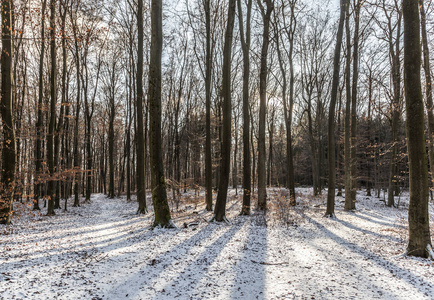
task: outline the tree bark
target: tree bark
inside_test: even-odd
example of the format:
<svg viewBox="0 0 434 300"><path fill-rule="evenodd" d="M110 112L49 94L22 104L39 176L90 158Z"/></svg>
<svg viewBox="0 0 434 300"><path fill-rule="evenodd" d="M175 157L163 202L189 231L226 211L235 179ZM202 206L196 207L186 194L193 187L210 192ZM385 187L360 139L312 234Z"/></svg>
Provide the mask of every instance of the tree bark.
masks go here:
<svg viewBox="0 0 434 300"><path fill-rule="evenodd" d="M351 165L350 169L351 185L351 200L349 209L353 210L356 209L356 205L357 177L357 109L357 103L358 81L358 77L359 69L358 71L359 59L359 27L360 11L362 3L362 0L357 0L356 5L354 9L355 17L355 24L353 44L353 75L352 82L351 115L351 129L350 140L351 144L350 159Z"/></svg>
<svg viewBox="0 0 434 300"><path fill-rule="evenodd" d="M35 170L34 189L33 210L40 210L39 203L39 199L41 195L42 189L42 179L41 177L43 173L42 164L43 160L42 147L43 123L43 69L45 50L45 14L46 4L47 0L42 1L41 16L41 45L39 63L38 95L37 117L36 128L36 137L35 160Z"/></svg>
<svg viewBox="0 0 434 300"><path fill-rule="evenodd" d="M143 0L138 0L137 24L138 28L138 44L136 86L137 90L136 107L136 114L137 118L136 123L137 128L136 129L136 180L137 188L138 214L144 214L147 212L146 199L145 172L145 149L143 115L143 104L144 100L143 93L143 43L144 36L143 29Z"/></svg>
<svg viewBox="0 0 434 300"><path fill-rule="evenodd" d="M12 0L1 0L2 27L2 41L1 64L1 115L3 123L3 136L4 140L2 152L2 198L0 204L0 224L11 224L13 196L14 196L15 180L16 158L16 147L14 126L13 103L13 88L14 82L12 66L13 58L12 12L13 8Z"/></svg>
<svg viewBox="0 0 434 300"><path fill-rule="evenodd" d="M335 199L336 173L335 138L335 116L336 102L339 83L340 61L341 48L343 33L343 28L345 16L349 5L349 0L341 0L341 7L339 25L338 27L336 43L334 55L333 74L331 97L330 104L328 126L328 166L329 172L327 206L325 216L334 217Z"/></svg>
<svg viewBox="0 0 434 300"><path fill-rule="evenodd" d="M76 73L76 84L77 86L75 115L74 136L74 169L75 177L74 182L75 180L74 187L74 202L73 207L80 207L79 195L81 175L80 170L80 160L79 137L79 129L80 103L81 88L80 71L80 64L79 51L78 38L76 30L76 26L73 26L75 46L75 51ZM71 10L71 18L74 18Z"/></svg>
<svg viewBox="0 0 434 300"><path fill-rule="evenodd" d="M400 10L398 20L395 46L395 50L393 47L392 41L389 42L389 50L392 60L392 66L393 94L393 98L391 106L392 114L392 149L389 173L388 196L387 206L391 207L395 205L394 198L394 194L397 187L397 171L398 139L399 121L401 113L400 110L401 91L400 62L400 44L399 42L401 34L401 17L402 13Z"/></svg>
<svg viewBox="0 0 434 300"><path fill-rule="evenodd" d="M434 108L432 90L432 82L430 65L430 61L428 41L427 35L426 24L426 15L423 0L420 0L419 2L421 21L422 46L423 52L423 65L425 76L425 80L426 106L428 118L429 152L429 161L430 165L431 181L434 182L434 123L434 115L433 110Z"/></svg>
<svg viewBox="0 0 434 300"><path fill-rule="evenodd" d="M223 129L222 127L223 138L221 150L220 173L217 198L214 213L214 219L219 222L226 220L225 213L227 197L227 193L230 173L231 139L232 134L231 121L231 64L233 33L235 14L236 0L229 0L227 26L225 36L223 58L222 94L223 98Z"/></svg>
<svg viewBox="0 0 434 300"><path fill-rule="evenodd" d="M351 177L351 167L350 146L351 110L351 44L349 18L349 11L347 8L345 21L346 41L346 56L345 79L346 96L345 109L344 134L344 172L345 194L345 210L351 210L352 205L351 192L352 189L351 184L352 184Z"/></svg>
<svg viewBox="0 0 434 300"><path fill-rule="evenodd" d="M266 0L266 11L260 0L257 1L261 9L262 18L264 23L262 38L263 40L261 52L259 87L260 100L259 115L259 127L258 150L258 210L267 210L266 177L266 169L265 165L266 161L266 145L265 147L266 138L265 131L266 127L265 123L266 119L267 103L266 105L267 97L266 93L267 91L267 82L268 66L267 62L269 41L269 36L270 20L273 7L273 2L270 0Z"/></svg>
<svg viewBox="0 0 434 300"><path fill-rule="evenodd" d="M206 211L212 211L212 160L211 137L211 88L212 66L211 39L211 21L210 0L205 0L204 3L205 7L206 29L206 73L205 77L206 107L206 134L205 157L205 183L206 205Z"/></svg>
<svg viewBox="0 0 434 300"><path fill-rule="evenodd" d="M431 247L428 204L429 197L428 176L425 142L424 125L424 105L422 96L420 71L421 57L420 35L419 8L418 1L407 0L403 0L404 34L404 78L407 125L407 142L409 166L410 194L409 210L408 214L409 226L409 243L407 249L407 254L413 256L424 257L428 257L433 254L428 251Z"/></svg>
<svg viewBox="0 0 434 300"><path fill-rule="evenodd" d="M56 77L57 66L56 59L56 12L56 0L50 0L50 49L51 57L50 88L50 113L49 126L47 140L47 161L50 178L49 177L48 190L48 204L47 215L54 215L54 201L56 190L55 169L54 136L55 132L56 114L57 93L56 88L57 88Z"/></svg>
<svg viewBox="0 0 434 300"><path fill-rule="evenodd" d="M108 100L110 101L109 125L108 135L109 149L108 148L109 154L109 186L108 197L110 198L114 198L115 196L115 185L114 180L115 174L114 151L114 131L115 109L115 103L114 94L112 94L108 96L112 99ZM113 77L116 71L112 69L113 73Z"/></svg>
<svg viewBox="0 0 434 300"><path fill-rule="evenodd" d="M154 207L154 221L153 226L170 227L174 227L171 217L167 199L165 178L164 175L161 131L161 68L162 46L163 37L162 30L162 0L152 0L151 7L151 45L150 54L149 77L149 94L148 98L150 107L150 150L152 198Z"/></svg>
<svg viewBox="0 0 434 300"><path fill-rule="evenodd" d="M251 164L250 141L250 127L249 104L249 87L250 65L250 58L249 54L251 35L250 30L251 18L252 0L248 0L247 6L246 27L246 31L244 32L244 22L242 13L241 0L237 0L240 31L241 43L243 54L243 130L243 134L242 138L243 142L243 201L241 215L250 215L251 194L252 190L251 185Z"/></svg>

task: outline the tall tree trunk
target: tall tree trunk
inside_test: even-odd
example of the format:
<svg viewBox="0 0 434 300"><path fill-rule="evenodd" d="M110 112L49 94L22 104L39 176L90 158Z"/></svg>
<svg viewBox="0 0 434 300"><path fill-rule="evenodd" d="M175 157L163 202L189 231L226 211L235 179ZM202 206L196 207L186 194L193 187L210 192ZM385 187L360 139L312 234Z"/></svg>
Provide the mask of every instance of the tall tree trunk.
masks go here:
<svg viewBox="0 0 434 300"><path fill-rule="evenodd" d="M13 87L14 83L12 66L13 58L13 47L12 18L13 4L12 0L1 0L2 26L2 41L1 64L1 115L3 123L3 136L4 140L2 152L2 198L0 204L0 224L11 224L13 196L14 196L15 180L16 158L16 150L14 124L13 107Z"/></svg>
<svg viewBox="0 0 434 300"><path fill-rule="evenodd" d="M232 134L231 123L231 64L233 32L235 18L236 0L229 0L227 25L225 35L223 54L223 68L222 85L223 107L223 127L222 129L223 137L221 149L220 174L219 179L218 191L213 219L219 222L226 220L225 212L226 208L227 194L230 173L231 139Z"/></svg>
<svg viewBox="0 0 434 300"><path fill-rule="evenodd" d="M258 157L258 209L263 210L267 210L266 177L266 170L265 166L266 156L266 149L265 145L266 139L265 130L266 114L267 82L268 66L267 62L269 41L269 31L271 14L273 9L273 2L270 0L266 0L266 11L260 0L257 1L261 9L262 18L264 23L262 38L263 40L261 52L259 92L260 96L259 119Z"/></svg>
<svg viewBox="0 0 434 300"><path fill-rule="evenodd" d="M352 205L351 192L351 170L350 143L351 113L350 115L351 109L351 49L350 26L349 24L350 20L349 11L347 8L345 21L346 41L346 55L345 78L345 82L346 96L345 109L344 132L344 172L345 194L345 210L351 210Z"/></svg>
<svg viewBox="0 0 434 300"><path fill-rule="evenodd" d="M84 90L85 117L86 122L85 123L85 137L86 165L85 170L86 168L85 174L86 184L84 193L85 197L85 202L90 202L90 200L92 189L92 177L93 161L92 157L91 136L92 125L91 123L92 113L91 104L89 103L88 90L88 69L86 61L84 63L85 75L86 80L83 84Z"/></svg>
<svg viewBox="0 0 434 300"><path fill-rule="evenodd" d="M287 102L287 89L288 85L286 76L286 67L283 61L282 52L279 44L280 40L279 32L277 24L278 20L276 20L275 33L276 48L277 52L280 70L282 74L282 97L286 135L286 147L287 171L286 186L289 190L290 194L290 201L292 205L296 205L294 172L293 161L292 136L292 121L294 97L294 70L293 59L294 39L294 35L296 27L295 8L297 0L295 0L290 2L291 13L290 14L290 22L288 26L284 21L285 31L289 40L289 49L288 53L290 78L289 87L289 105ZM284 7L282 7L282 11L284 11Z"/></svg>
<svg viewBox="0 0 434 300"><path fill-rule="evenodd" d="M50 0L50 43L51 63L50 82L50 112L49 127L47 139L47 162L50 176L48 188L48 204L47 215L54 215L54 200L56 191L55 184L56 186L55 173L55 165L54 140L56 117L57 87L56 78L57 65L56 64L56 12L56 0Z"/></svg>
<svg viewBox="0 0 434 300"><path fill-rule="evenodd" d="M55 209L60 209L61 185L62 185L61 170L60 148L61 144L61 137L63 136L64 124L65 107L67 104L66 84L67 74L67 64L66 27L66 3L62 3L62 5L59 5L59 10L61 17L62 48L62 79L61 102L60 112L59 116L54 143L54 149L56 172L57 180L56 182Z"/></svg>
<svg viewBox="0 0 434 300"><path fill-rule="evenodd" d="M332 87L330 104L328 126L328 168L329 170L327 206L325 216L334 217L335 199L336 173L336 165L335 142L335 116L336 102L339 83L340 61L341 49L343 34L344 19L349 6L349 0L341 0L340 17L334 54L333 73Z"/></svg>
<svg viewBox="0 0 434 300"><path fill-rule="evenodd" d="M374 132L372 124L372 112L373 90L372 86L373 84L372 71L369 67L368 80L368 105L367 128L366 133L368 136L368 150L366 154L367 164L367 173L368 177L367 182L367 196L372 196L371 190L373 186L371 176L373 159L371 158L375 156L375 151L376 150L372 151L373 145ZM376 176L374 171L374 181Z"/></svg>
<svg viewBox="0 0 434 300"><path fill-rule="evenodd" d="M232 175L232 179L233 187L235 190L236 195L238 195L238 167L237 163L238 145L238 126L236 125L234 129L235 130L234 134L235 134L234 138L235 146L233 154L233 160ZM236 118L234 123L237 124L237 120Z"/></svg>
<svg viewBox="0 0 434 300"><path fill-rule="evenodd" d="M115 108L115 101L114 98L110 99L110 105L109 126L108 136L109 148L109 189L108 194L109 198L114 198L115 194L115 186L114 179L115 175L114 150L114 130ZM110 96L114 97L114 94ZM115 72L115 70L112 71Z"/></svg>
<svg viewBox="0 0 434 300"><path fill-rule="evenodd" d="M424 5L423 0L420 0L419 3L421 19L422 46L423 52L423 66L425 75L426 97L426 106L428 115L429 155L430 170L431 176L431 181L434 182L434 118L433 108L434 109L432 90L432 82L430 64L429 50L427 34L426 25L426 17Z"/></svg>
<svg viewBox="0 0 434 300"><path fill-rule="evenodd" d="M164 177L161 129L161 64L163 36L162 29L162 0L152 0L151 7L151 45L150 54L149 77L149 96L148 96L150 108L150 151L151 173L151 179L152 197L154 209L154 221L153 226L170 227L175 227L171 219L170 211L167 199L165 178Z"/></svg>
<svg viewBox="0 0 434 300"><path fill-rule="evenodd" d="M429 198L428 175L425 143L424 124L424 106L421 88L420 68L421 60L419 9L418 1L407 0L403 0L404 34L404 78L407 125L407 142L409 166L410 194L409 210L408 214L409 224L409 243L407 249L407 254L413 256L426 257L433 256L430 234L428 202Z"/></svg>
<svg viewBox="0 0 434 300"><path fill-rule="evenodd" d="M395 205L394 198L394 194L397 187L397 176L398 164L397 160L398 150L398 136L400 113L401 83L400 70L400 45L399 41L401 36L401 19L402 11L399 12L395 45L395 50L391 40L389 43L389 50L392 60L392 66L393 94L393 98L391 106L392 114L392 148L389 172L388 193L388 197L387 206L391 207Z"/></svg>
<svg viewBox="0 0 434 300"><path fill-rule="evenodd" d="M294 73L293 53L294 49L294 36L296 28L296 19L295 10L296 0L291 3L291 11L289 32L287 29L289 40L289 51L288 55L289 61L290 81L289 86L289 109L287 113L288 114L286 122L287 140L287 146L288 176L287 187L290 193L290 203L295 206L296 203L294 165L293 161L292 132L293 106L294 108L294 80L295 82Z"/></svg>
<svg viewBox="0 0 434 300"><path fill-rule="evenodd" d="M286 147L287 145L288 177L287 188L289 189L290 195L290 201L291 205L296 205L295 183L294 166L293 160L292 133L292 121L293 117L294 97L294 69L293 58L294 40L295 24L294 26L292 36L290 40L289 48L290 72L290 82L289 107L286 123L287 142ZM294 6L292 6L291 11L291 17L294 21L295 17Z"/></svg>
<svg viewBox="0 0 434 300"><path fill-rule="evenodd" d="M272 184L272 176L273 156L273 147L274 139L273 141L274 133L274 112L275 108L273 106L273 112L272 110L268 128L269 138L269 145L267 169L267 183L270 188Z"/></svg>
<svg viewBox="0 0 434 300"><path fill-rule="evenodd" d="M45 49L45 14L46 4L47 0L42 1L41 18L41 44L39 66L38 93L37 117L36 128L36 136L35 159L35 166L34 193L34 203L33 210L40 210L39 203L39 199L41 196L42 190L42 186L41 177L43 173L42 162L43 162L42 145L42 138L44 130L43 125L43 72Z"/></svg>
<svg viewBox="0 0 434 300"><path fill-rule="evenodd" d="M252 190L251 185L251 168L250 133L249 99L249 87L250 65L250 58L249 54L251 35L250 31L252 0L248 0L247 6L246 27L245 33L243 27L244 27L241 3L241 0L237 0L239 21L240 33L243 56L243 134L242 141L243 139L243 201L241 215L249 215L250 213L251 194Z"/></svg>
<svg viewBox="0 0 434 300"><path fill-rule="evenodd" d="M144 37L143 28L143 0L138 0L137 24L138 28L138 45L136 85L137 90L136 107L136 114L137 118L136 123L137 127L136 130L136 180L137 188L138 214L143 214L147 212L146 199L145 174L145 153L144 128L143 104L144 100L143 93L143 41Z"/></svg>
<svg viewBox="0 0 434 300"><path fill-rule="evenodd" d="M206 207L206 211L212 211L212 160L211 137L211 87L212 65L211 40L211 17L210 0L204 0L205 9L206 31L206 67L205 82L206 104L206 127L205 129L206 133L205 156L205 185Z"/></svg>
<svg viewBox="0 0 434 300"><path fill-rule="evenodd" d="M350 169L351 185L351 201L349 209L353 210L356 209L355 202L356 204L357 178L357 111L357 103L358 81L358 77L359 69L358 71L359 57L359 27L360 11L362 3L362 0L357 0L354 10L355 14L355 24L353 44L353 68L351 108L351 135L350 140L351 144L350 159L351 165Z"/></svg>
<svg viewBox="0 0 434 300"><path fill-rule="evenodd" d="M125 145L126 153L126 185L127 201L131 201L131 139L132 107L132 89L129 84L127 88L128 88L128 108L127 121L128 123L126 137L126 147ZM131 73L130 71L128 79L129 78L128 82L131 83L132 81L131 77Z"/></svg>
<svg viewBox="0 0 434 300"><path fill-rule="evenodd" d="M80 70L80 66L78 52L78 46L76 42L76 65L77 79L76 77L77 85L76 106L75 113L74 136L74 171L75 175L74 184L74 202L73 207L80 207L79 194L81 173L80 172L80 166L79 131L79 126L80 106L81 82L79 76Z"/></svg>

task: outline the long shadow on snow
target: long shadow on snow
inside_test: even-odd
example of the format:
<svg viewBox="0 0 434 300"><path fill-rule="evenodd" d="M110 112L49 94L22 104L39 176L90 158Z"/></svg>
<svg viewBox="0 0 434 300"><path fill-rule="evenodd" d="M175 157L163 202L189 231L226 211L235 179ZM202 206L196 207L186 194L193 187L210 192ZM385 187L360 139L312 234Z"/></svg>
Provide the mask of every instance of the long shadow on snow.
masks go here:
<svg viewBox="0 0 434 300"><path fill-rule="evenodd" d="M236 268L235 282L231 294L231 299L265 299L265 286L266 282L265 265L267 249L267 227L255 225L251 218L248 231L248 238L244 247L242 254L237 263Z"/></svg>
<svg viewBox="0 0 434 300"><path fill-rule="evenodd" d="M100 226L105 223L88 224L79 227L75 227L70 229L65 229L66 233L62 235L58 236L59 235L47 237L46 236L38 237L32 239L33 235L39 234L42 232L46 232L50 231L53 232L52 228L47 226L47 230L40 230L40 228L37 228L38 232L32 232L27 236L28 238L23 239L16 241L8 242L7 245L13 245L25 243L35 243L43 241L48 239L51 241L68 237L75 238L79 236L79 235L108 230L115 228L120 228L131 225L143 220L145 220L139 217L134 217L136 218L131 218L123 222L120 220L112 222L108 219L106 223L115 223L115 224L105 227L81 231L79 228L86 227ZM61 222L64 223L64 226L57 226L60 228L65 228L68 224L69 226L71 221L69 218L66 222ZM98 237L105 236L103 235L98 235Z"/></svg>
<svg viewBox="0 0 434 300"><path fill-rule="evenodd" d="M402 243L402 240L398 238L394 237L390 235L385 235L374 232L366 229L360 228L348 222L336 218L336 221L349 228L350 229L361 232L365 234L371 235L376 237L385 239L389 239L397 243Z"/></svg>
<svg viewBox="0 0 434 300"><path fill-rule="evenodd" d="M401 225L396 224L382 221L376 220L372 218L369 218L363 215L365 214L369 216L369 214L362 212L356 211L352 216L374 223L381 225L392 227L396 228L405 229L405 227Z"/></svg>
<svg viewBox="0 0 434 300"><path fill-rule="evenodd" d="M324 298L335 298L334 294L339 290L345 289L345 294L353 293L352 297L360 298L360 294L358 282L363 283L369 282L370 289L373 291L381 291L382 298L387 299L395 299L397 296L390 293L377 284L366 272L360 272L361 266L351 260L343 260L340 256L336 256L334 252L330 254L330 250L324 243L316 241L319 236L315 238L305 239L306 245L321 254L318 256L327 260L327 266L320 261L315 262L314 259L308 263L307 268L305 263L296 260L290 263L295 268L306 268L302 271L308 274L313 273L309 278L307 282L297 280L293 280L294 288L295 291L302 291L303 295L306 299L312 297L316 297L319 295ZM332 269L328 269L329 265L339 268L339 275L343 277L346 271L348 275L346 276L357 283L343 285L339 280L324 281L321 275L321 271L318 272L316 263L327 269L326 274L328 274L329 278L333 278L333 273ZM310 229L304 233L313 233ZM313 280L313 287L309 282ZM305 217L300 211L299 214ZM343 247L346 245L337 244ZM337 251L336 246L333 251ZM316 232L317 236L321 233ZM297 277L299 274L293 274ZM374 298L379 295L373 295ZM311 267L315 264L315 268ZM368 258L363 259L368 261ZM368 295L363 296L368 298ZM330 239L334 242L337 241ZM298 230L302 230L300 227Z"/></svg>
<svg viewBox="0 0 434 300"><path fill-rule="evenodd" d="M392 268L398 270L397 277L405 281L416 288L422 293L428 292L422 289L421 290L421 286L432 287L430 282L427 282L424 278L414 274L406 269L404 269L397 265L375 254L370 252L363 248L353 243L348 241L337 235L329 230L323 225L301 212L300 213L301 215L323 232L334 241L340 245L355 253L357 253L371 259L371 261L378 265L380 267L389 270ZM420 285L410 280L408 277L414 278L419 281Z"/></svg>
<svg viewBox="0 0 434 300"><path fill-rule="evenodd" d="M203 299L204 295L200 295L200 291L196 290L201 281L206 275L206 271L212 266L214 262L219 256L226 246L243 227L246 221L242 219L242 222L231 225L230 229L228 230L210 245L197 257L187 265L182 270L178 272L179 276L166 284L163 289L169 292L173 288L185 291L183 294L176 296L184 297L188 294L190 299ZM156 295L155 300L160 299L161 295ZM230 265L228 260L226 266ZM203 270L203 272L198 272L198 270ZM209 281L207 284L211 284Z"/></svg>
<svg viewBox="0 0 434 300"><path fill-rule="evenodd" d="M159 271L166 271L165 269L171 265L177 260L181 260L184 256L188 256L191 249L196 245L212 235L212 234L217 228L217 226L212 227L208 225L180 244L174 244L171 249L162 253L158 257L153 257L152 261L144 262L146 265L136 272L125 279L119 284L106 293L109 295L114 295L121 292L123 288L126 288L131 296L139 294L141 290L131 291L128 287L135 286L147 287L150 288L152 279L162 275ZM135 278L140 278L140 283L136 285L133 282ZM142 299L148 299L151 297L147 295ZM113 297L109 299L117 299L116 296ZM120 281L118 277L115 281ZM138 272L141 275L137 276Z"/></svg>
<svg viewBox="0 0 434 300"><path fill-rule="evenodd" d="M128 240L128 246L143 242L143 240L139 239L142 235L143 227L141 227L132 232L127 228L120 232L126 232L118 236L111 238L106 238L100 241L95 241L89 240L85 243L77 244L75 243L69 247L63 247L59 244L56 248L30 252L32 256L42 253L47 253L42 257L37 257L33 258L23 257L23 259L13 262L6 262L2 263L2 267L7 267L12 266L17 269L25 267L34 263L38 263L46 265L46 259L51 260L57 256L59 260L53 260L53 265L63 261L67 261L73 256L81 257L80 255L89 250L94 250L98 252L98 254L124 247L125 245L125 240ZM108 242L108 245L102 245Z"/></svg>

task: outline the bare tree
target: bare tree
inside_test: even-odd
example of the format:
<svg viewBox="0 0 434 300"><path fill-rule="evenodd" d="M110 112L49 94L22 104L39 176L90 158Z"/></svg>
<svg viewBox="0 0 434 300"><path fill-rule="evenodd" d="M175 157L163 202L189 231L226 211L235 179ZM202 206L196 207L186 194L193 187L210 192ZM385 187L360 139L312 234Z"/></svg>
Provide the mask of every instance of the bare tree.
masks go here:
<svg viewBox="0 0 434 300"><path fill-rule="evenodd" d="M36 136L35 159L35 170L34 189L33 210L40 210L39 203L39 199L41 195L42 188L41 177L43 172L42 168L43 156L42 149L43 121L43 77L43 71L45 51L45 16L46 4L47 0L43 0L42 4L41 13L41 41L39 63L38 93L37 115L36 128Z"/></svg>
<svg viewBox="0 0 434 300"><path fill-rule="evenodd" d="M1 190L2 198L0 204L0 224L11 224L12 207L15 184L16 154L16 148L14 122L13 107L13 86L14 82L12 65L13 59L13 36L12 32L13 28L12 19L13 3L9 0L1 0L2 27L1 31L2 35L1 70L1 115L3 123L3 136L4 140L2 152L2 182Z"/></svg>
<svg viewBox="0 0 434 300"><path fill-rule="evenodd" d="M247 4L246 27L244 32L244 23L242 11L241 0L237 0L238 11L241 43L243 55L243 102L242 100L243 106L243 161L243 203L241 213L243 215L250 215L251 193L252 192L251 185L251 165L250 142L250 127L249 104L249 90L250 68L250 53L249 55L251 39L251 20L252 0L248 0Z"/></svg>
<svg viewBox="0 0 434 300"><path fill-rule="evenodd" d="M336 177L336 167L335 144L335 113L339 82L340 62L342 40L343 36L343 26L346 13L349 8L349 0L341 0L340 16L335 48L333 70L333 75L331 96L329 112L328 133L328 171L329 169L327 207L325 216L334 217Z"/></svg>
<svg viewBox="0 0 434 300"><path fill-rule="evenodd" d="M162 27L162 0L152 0L151 7L151 45L150 54L149 77L149 92L148 97L150 108L150 152L152 197L154 209L154 222L153 226L170 227L174 227L171 217L167 199L165 178L164 176L161 131L161 69L162 47L163 38Z"/></svg>
<svg viewBox="0 0 434 300"><path fill-rule="evenodd" d="M408 216L409 222L409 243L407 249L407 254L412 256L427 257L433 258L434 254L432 248L430 233L428 203L429 198L428 175L425 143L424 124L424 107L421 88L421 75L420 71L421 59L419 8L419 1L403 0L404 36L404 79L407 123L407 142L409 165L410 193L410 199Z"/></svg>
<svg viewBox="0 0 434 300"><path fill-rule="evenodd" d="M50 0L50 48L51 60L50 64L51 68L50 77L50 116L48 133L47 140L47 162L50 176L48 190L48 204L47 215L54 215L54 201L56 190L56 186L55 188L56 181L54 177L55 167L54 138L55 130L56 114L57 92L56 90L57 86L57 80L56 44L56 0Z"/></svg>
<svg viewBox="0 0 434 300"><path fill-rule="evenodd" d="M229 0L227 25L225 35L223 55L222 95L223 97L223 129L222 127L223 139L221 152L220 173L218 191L213 220L218 221L216 222L226 221L226 217L225 214L230 171L231 141L232 134L231 121L231 79L231 64L233 33L236 5L236 0Z"/></svg>
<svg viewBox="0 0 434 300"><path fill-rule="evenodd" d="M271 14L274 8L274 4L272 0L265 0L266 8L264 8L262 3L258 0L258 4L260 8L262 17L264 23L263 26L261 58L260 65L261 63L260 72L260 86L259 90L260 98L259 125L258 154L258 208L261 210L267 210L266 178L266 170L265 166L266 156L266 149L265 144L266 140L265 136L266 104L267 94L266 96L267 88L267 82L268 66L267 62L269 43L269 34Z"/></svg>
<svg viewBox="0 0 434 300"><path fill-rule="evenodd" d="M137 200L139 204L137 214L145 214L147 210L146 203L145 167L145 149L143 115L143 104L144 100L143 93L143 40L144 36L143 29L143 0L139 0L138 3L137 19L138 33L138 44L137 65L136 86L137 90L136 95L136 147L137 158L136 159L136 173L137 195Z"/></svg>

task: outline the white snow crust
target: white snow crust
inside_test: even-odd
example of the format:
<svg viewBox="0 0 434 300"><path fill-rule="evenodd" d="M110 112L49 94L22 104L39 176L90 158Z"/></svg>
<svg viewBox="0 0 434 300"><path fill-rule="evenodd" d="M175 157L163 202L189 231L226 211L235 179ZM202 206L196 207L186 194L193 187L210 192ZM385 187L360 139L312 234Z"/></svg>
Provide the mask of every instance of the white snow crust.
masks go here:
<svg viewBox="0 0 434 300"><path fill-rule="evenodd" d="M343 212L343 197L336 197L336 219L324 218L326 195L313 197L311 188L297 188L298 205L292 209L281 204L286 202L284 189L268 189L270 211L265 215L252 209L252 216L240 216L242 196L230 191L227 208L228 223L209 223L213 213L205 211L203 191L195 201L181 202L179 211L173 213L173 220L178 229L151 229L153 214L150 197L148 201L149 214L136 216L137 205L135 201L127 202L124 197L111 199L101 194L92 195L91 203L76 208L70 207L67 212L59 209L54 217L45 217L45 211L34 213L25 205L15 204L16 213L11 226L0 225L0 299L247 299L434 299L434 264L431 260L402 256L407 246L407 218L408 196L402 195L399 208L387 208L380 199L365 196L365 191L359 191L356 212ZM185 200L195 198L193 191L183 195ZM430 203L431 216L434 211Z"/></svg>

